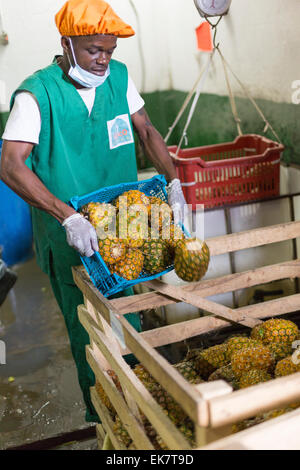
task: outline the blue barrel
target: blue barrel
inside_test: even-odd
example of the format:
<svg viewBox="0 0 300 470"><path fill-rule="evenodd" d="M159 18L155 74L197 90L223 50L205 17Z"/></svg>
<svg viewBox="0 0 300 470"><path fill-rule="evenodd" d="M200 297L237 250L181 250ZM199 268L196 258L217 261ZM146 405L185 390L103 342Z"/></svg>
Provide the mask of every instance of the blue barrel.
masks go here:
<svg viewBox="0 0 300 470"><path fill-rule="evenodd" d="M5 263L9 266L24 262L33 256L33 237L31 217L29 205L26 203L5 184L0 180L0 247L2 250L2 257ZM0 158L1 156L2 141L0 139Z"/></svg>

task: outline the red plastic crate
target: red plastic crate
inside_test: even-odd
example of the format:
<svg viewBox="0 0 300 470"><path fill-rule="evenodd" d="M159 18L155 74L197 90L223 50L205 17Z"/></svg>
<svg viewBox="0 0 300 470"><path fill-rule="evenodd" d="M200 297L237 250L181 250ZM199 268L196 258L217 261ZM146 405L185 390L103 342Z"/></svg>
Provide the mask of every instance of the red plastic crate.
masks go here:
<svg viewBox="0 0 300 470"><path fill-rule="evenodd" d="M187 203L192 205L195 211L197 204L203 204L206 209L223 205L269 198L279 195L280 171L280 158L285 146L258 135L249 134L235 138L235 142L185 149L181 149L176 157L177 146L168 147L176 167L178 176L180 178Z"/></svg>

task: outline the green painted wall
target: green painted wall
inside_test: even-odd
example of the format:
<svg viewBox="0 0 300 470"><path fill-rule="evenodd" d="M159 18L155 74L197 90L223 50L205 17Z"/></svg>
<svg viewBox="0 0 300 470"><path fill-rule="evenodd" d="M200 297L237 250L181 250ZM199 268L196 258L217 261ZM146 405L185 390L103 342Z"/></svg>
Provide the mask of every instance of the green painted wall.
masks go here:
<svg viewBox="0 0 300 470"><path fill-rule="evenodd" d="M236 127L232 115L228 97L206 94L202 94L200 98L188 134L188 146L190 147L232 141L237 135ZM284 159L285 163L291 163L300 164L300 105L279 103L263 100L256 101L278 134L285 146ZM172 124L182 105L186 96L185 92L173 90L143 94L146 109L154 125L164 137L168 133L168 127ZM242 121L242 129L244 133L252 133L263 134L264 124L249 100L237 98L236 102L239 114ZM187 110L172 135L168 144L178 144L187 118L188 110ZM144 169L152 165L147 161L137 144L139 167ZM0 132L2 133L9 113L0 113ZM268 130L266 136L272 139L272 134Z"/></svg>
<svg viewBox="0 0 300 470"><path fill-rule="evenodd" d="M191 147L233 141L237 134L236 125L233 118L228 97L206 94L202 94L200 98L188 132L188 146ZM265 100L256 100L258 104L285 146L284 159L286 163L300 163L300 105L277 103ZM179 91L165 91L143 95L145 106L153 123L164 137L167 133L168 129L173 122L183 103L187 94ZM264 123L249 100L236 98L236 103L239 115L242 121L242 133L255 133L263 135ZM168 144L178 144L188 115L188 109L181 119L170 139ZM272 133L268 130L266 137L273 139Z"/></svg>

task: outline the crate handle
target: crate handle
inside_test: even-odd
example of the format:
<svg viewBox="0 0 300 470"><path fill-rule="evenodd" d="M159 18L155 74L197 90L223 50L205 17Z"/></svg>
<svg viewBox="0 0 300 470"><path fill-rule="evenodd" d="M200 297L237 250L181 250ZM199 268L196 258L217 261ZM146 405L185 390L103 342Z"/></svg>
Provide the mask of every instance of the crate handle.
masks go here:
<svg viewBox="0 0 300 470"><path fill-rule="evenodd" d="M182 181L181 186L184 187L190 187L196 185L196 181L192 182L183 183Z"/></svg>

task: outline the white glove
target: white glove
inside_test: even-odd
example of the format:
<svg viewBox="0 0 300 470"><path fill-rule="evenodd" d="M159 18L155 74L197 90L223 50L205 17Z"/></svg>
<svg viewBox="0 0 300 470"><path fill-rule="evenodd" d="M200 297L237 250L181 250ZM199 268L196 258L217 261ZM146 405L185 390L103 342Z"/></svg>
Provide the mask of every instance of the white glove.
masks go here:
<svg viewBox="0 0 300 470"><path fill-rule="evenodd" d="M66 231L67 239L68 244L80 253L81 256L91 257L95 251L99 251L97 235L95 230L88 220L84 218L81 214L76 213L69 217L64 220L62 224Z"/></svg>
<svg viewBox="0 0 300 470"><path fill-rule="evenodd" d="M175 224L183 223L184 217L184 210L186 203L183 193L180 181L179 179L173 179L169 185L167 186L168 202L172 209L174 214L174 220Z"/></svg>

